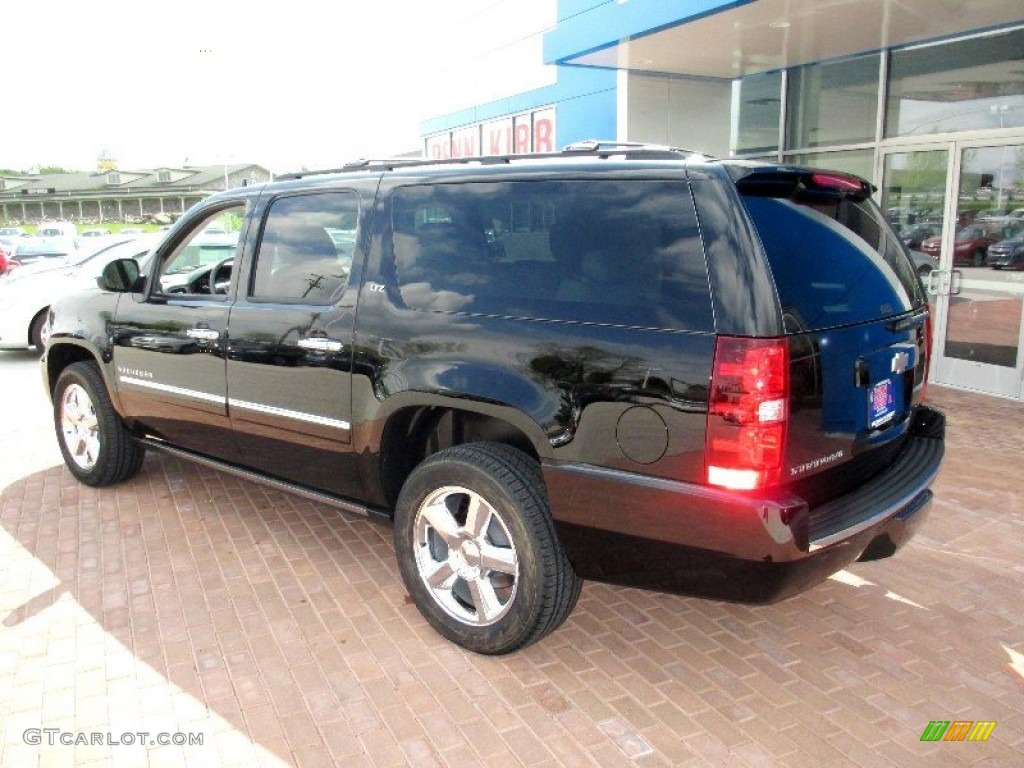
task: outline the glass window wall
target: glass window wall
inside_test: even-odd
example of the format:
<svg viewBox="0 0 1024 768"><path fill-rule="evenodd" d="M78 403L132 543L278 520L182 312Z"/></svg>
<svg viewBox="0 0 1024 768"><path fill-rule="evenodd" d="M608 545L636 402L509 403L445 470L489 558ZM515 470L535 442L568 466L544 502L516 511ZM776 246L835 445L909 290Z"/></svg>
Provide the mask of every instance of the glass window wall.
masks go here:
<svg viewBox="0 0 1024 768"><path fill-rule="evenodd" d="M787 117L787 148L792 149L871 142L875 141L880 58L879 53L865 56L809 65L789 70Z"/></svg>
<svg viewBox="0 0 1024 768"><path fill-rule="evenodd" d="M1024 28L1005 33L892 52L890 61L885 133L887 137L924 135L941 133L1017 127L1024 127Z"/></svg>
<svg viewBox="0 0 1024 768"><path fill-rule="evenodd" d="M873 149L859 149L842 151L790 154L785 156L785 162L810 167L827 169L855 174L869 180L873 178L874 168L874 158L875 154Z"/></svg>
<svg viewBox="0 0 1024 768"><path fill-rule="evenodd" d="M779 146L779 128L781 107L782 72L773 72L748 76L733 82L733 130L732 151L737 154L776 151Z"/></svg>

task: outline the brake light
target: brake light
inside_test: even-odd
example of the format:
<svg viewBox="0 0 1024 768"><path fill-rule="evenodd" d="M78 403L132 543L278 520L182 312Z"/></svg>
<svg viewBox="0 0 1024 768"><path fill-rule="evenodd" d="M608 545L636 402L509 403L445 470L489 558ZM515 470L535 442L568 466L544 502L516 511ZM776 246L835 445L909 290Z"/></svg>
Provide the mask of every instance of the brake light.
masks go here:
<svg viewBox="0 0 1024 768"><path fill-rule="evenodd" d="M862 190L863 186L862 182L858 179L844 175L834 174L823 174L819 173L811 176L812 183L820 188L837 190L845 192L858 192Z"/></svg>
<svg viewBox="0 0 1024 768"><path fill-rule="evenodd" d="M789 407L789 359L788 342L786 338L758 339L719 336L717 340L710 392L705 451L708 484L738 490L755 490L771 485L780 478L788 425Z"/></svg>

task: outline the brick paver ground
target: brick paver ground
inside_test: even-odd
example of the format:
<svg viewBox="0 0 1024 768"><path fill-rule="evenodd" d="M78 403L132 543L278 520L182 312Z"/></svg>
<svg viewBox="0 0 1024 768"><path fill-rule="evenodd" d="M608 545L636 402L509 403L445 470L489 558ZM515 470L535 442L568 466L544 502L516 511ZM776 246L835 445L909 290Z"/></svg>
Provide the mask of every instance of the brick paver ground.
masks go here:
<svg viewBox="0 0 1024 768"><path fill-rule="evenodd" d="M116 488L93 490L80 485L57 463L4 481L0 497L0 761L3 766L99 765L498 766L1010 766L1024 764L1024 405L933 387L931 399L949 410L949 447L929 525L909 547L890 560L855 565L833 580L778 605L751 607L587 583L572 618L547 640L509 657L485 658L462 651L434 634L411 605L394 565L389 528L175 459L150 454L139 477ZM998 723L986 743L921 743L920 736L931 720L989 720ZM202 745L150 745L160 733L201 735ZM138 743L62 745L64 740L101 735ZM45 729L40 744L25 743L27 729Z"/></svg>

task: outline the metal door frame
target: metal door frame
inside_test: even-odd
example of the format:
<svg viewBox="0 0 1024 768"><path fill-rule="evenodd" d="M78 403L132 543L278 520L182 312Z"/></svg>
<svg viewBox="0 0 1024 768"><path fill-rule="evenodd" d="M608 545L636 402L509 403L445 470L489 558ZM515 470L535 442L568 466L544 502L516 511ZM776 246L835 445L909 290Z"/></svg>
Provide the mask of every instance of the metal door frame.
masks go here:
<svg viewBox="0 0 1024 768"><path fill-rule="evenodd" d="M876 178L884 190L885 161L888 156L923 151L947 151L946 195L943 207L942 245L940 263L928 282L932 304L933 321L931 381L937 384L1015 399L1024 399L1024 306L1019 330L1017 365L1011 368L945 357L944 352L951 300L962 288L963 274L954 266L953 245L955 236L963 151L969 149L1019 145L1024 150L1024 136L1015 137L956 139L923 142L889 143L880 147L876 159Z"/></svg>

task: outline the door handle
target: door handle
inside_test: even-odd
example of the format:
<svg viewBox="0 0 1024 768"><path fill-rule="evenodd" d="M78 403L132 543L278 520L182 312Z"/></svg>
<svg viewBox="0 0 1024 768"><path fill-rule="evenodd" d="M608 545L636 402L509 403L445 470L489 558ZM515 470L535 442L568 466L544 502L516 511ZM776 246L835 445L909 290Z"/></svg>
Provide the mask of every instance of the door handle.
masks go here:
<svg viewBox="0 0 1024 768"><path fill-rule="evenodd" d="M953 296L959 295L961 291L962 277L962 271L958 269L952 269L950 275L951 275L950 279L949 294Z"/></svg>
<svg viewBox="0 0 1024 768"><path fill-rule="evenodd" d="M936 296L941 296L956 295L952 290L954 282L954 275L960 275L960 270L940 270L936 269L929 273L926 287L928 292ZM959 291L959 285L957 285L957 294Z"/></svg>
<svg viewBox="0 0 1024 768"><path fill-rule="evenodd" d="M191 328L186 331L186 335L192 338L205 341L214 341L219 339L220 335L218 331L207 328L197 327L199 328Z"/></svg>
<svg viewBox="0 0 1024 768"><path fill-rule="evenodd" d="M335 340L322 337L308 337L298 340L297 345L301 348L314 351L329 352L337 352L342 350L344 346L342 342Z"/></svg>

